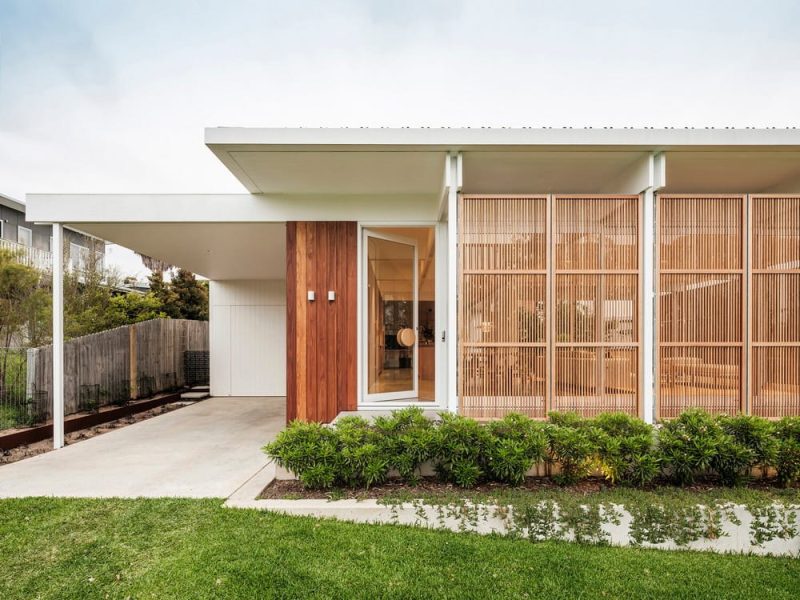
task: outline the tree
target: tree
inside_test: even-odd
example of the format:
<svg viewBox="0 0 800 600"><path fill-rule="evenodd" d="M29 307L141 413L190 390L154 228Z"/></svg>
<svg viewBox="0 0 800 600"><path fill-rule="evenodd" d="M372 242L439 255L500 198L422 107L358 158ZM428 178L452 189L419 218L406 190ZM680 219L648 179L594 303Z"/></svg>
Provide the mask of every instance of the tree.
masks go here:
<svg viewBox="0 0 800 600"><path fill-rule="evenodd" d="M178 297L169 284L164 281L163 271L158 270L154 270L148 278L150 286L150 293L158 300L165 315L170 318L182 318L178 301Z"/></svg>
<svg viewBox="0 0 800 600"><path fill-rule="evenodd" d="M180 268L170 283L169 287L176 297L175 303L180 318L196 320L208 320L209 311L208 306L208 285L206 281L201 282L196 280L195 274Z"/></svg>
<svg viewBox="0 0 800 600"><path fill-rule="evenodd" d="M49 333L50 296L48 287L43 282L42 274L34 268L17 262L16 253L6 250L0 249L0 343L3 347L22 346L41 343L46 340Z"/></svg>
<svg viewBox="0 0 800 600"><path fill-rule="evenodd" d="M105 330L110 328L110 310L112 295L112 288L116 283L114 274L104 269L97 253L90 247L80 268L64 268L64 336L69 339Z"/></svg>
<svg viewBox="0 0 800 600"><path fill-rule="evenodd" d="M107 325L112 328L158 318L167 318L160 301L152 292L145 295L134 293L128 293L114 296L111 298L107 320Z"/></svg>

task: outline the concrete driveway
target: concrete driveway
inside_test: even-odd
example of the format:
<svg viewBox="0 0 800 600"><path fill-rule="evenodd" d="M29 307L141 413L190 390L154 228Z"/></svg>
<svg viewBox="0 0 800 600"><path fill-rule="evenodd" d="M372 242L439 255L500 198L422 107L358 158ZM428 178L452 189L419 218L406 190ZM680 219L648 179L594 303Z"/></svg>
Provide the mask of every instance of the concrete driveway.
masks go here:
<svg viewBox="0 0 800 600"><path fill-rule="evenodd" d="M53 451L0 467L0 497L51 496L82 497L203 497L226 498L266 465L267 459L260 449L285 426L285 399L281 397L258 397L254 398L213 398Z"/></svg>

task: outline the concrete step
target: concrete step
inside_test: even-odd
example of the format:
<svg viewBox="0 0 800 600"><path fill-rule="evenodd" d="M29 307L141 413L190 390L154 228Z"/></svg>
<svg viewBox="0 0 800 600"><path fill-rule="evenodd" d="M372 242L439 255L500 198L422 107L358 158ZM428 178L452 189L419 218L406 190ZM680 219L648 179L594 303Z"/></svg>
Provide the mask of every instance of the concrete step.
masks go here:
<svg viewBox="0 0 800 600"><path fill-rule="evenodd" d="M193 401L202 400L207 398L211 395L206 391L192 391L186 392L181 394L181 400L189 400Z"/></svg>
<svg viewBox="0 0 800 600"><path fill-rule="evenodd" d="M197 385L199 386L194 386L190 388L190 391L195 392L208 392L210 389L208 385Z"/></svg>

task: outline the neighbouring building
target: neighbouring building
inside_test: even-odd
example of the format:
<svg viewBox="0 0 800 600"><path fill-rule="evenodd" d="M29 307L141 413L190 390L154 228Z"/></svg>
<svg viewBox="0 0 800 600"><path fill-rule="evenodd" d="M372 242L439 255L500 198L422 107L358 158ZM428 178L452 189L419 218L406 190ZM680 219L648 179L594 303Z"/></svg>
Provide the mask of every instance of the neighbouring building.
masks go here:
<svg viewBox="0 0 800 600"><path fill-rule="evenodd" d="M515 410L543 419L550 410L587 414L617 409L652 420L670 417L689 407L773 417L800 414L800 131L793 129L275 129L207 128L206 145L247 189L245 194L128 195L28 195L29 214L35 221L70 226L210 278L211 392L217 396L286 396L288 418L329 421L342 411L384 409L412 404L489 419Z"/></svg>
<svg viewBox="0 0 800 600"><path fill-rule="evenodd" d="M14 251L17 255L20 262L48 271L52 268L52 226L48 224L40 224L26 220L26 205L13 198L0 194L0 247ZM96 268L102 269L105 253L105 242L81 232L66 228L65 237L67 264L69 268L81 271L91 262L89 253L94 253Z"/></svg>

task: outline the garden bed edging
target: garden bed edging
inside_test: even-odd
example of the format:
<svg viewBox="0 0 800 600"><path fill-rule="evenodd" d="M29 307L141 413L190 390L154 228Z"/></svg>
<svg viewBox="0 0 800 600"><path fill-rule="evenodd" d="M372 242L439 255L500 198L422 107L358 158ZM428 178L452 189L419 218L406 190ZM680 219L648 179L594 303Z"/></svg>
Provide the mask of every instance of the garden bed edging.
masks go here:
<svg viewBox="0 0 800 600"><path fill-rule="evenodd" d="M468 503L461 505L434 505L417 501L391 504L372 499L349 499L337 500L315 499L257 499L263 489L276 479L293 479L291 474L270 462L224 502L225 507L264 510L289 515L336 519L355 523L408 525L425 528L529 538L533 536L535 541L553 540L576 541L575 533L545 515L534 533L515 525L514 507ZM775 512L757 519L746 506L739 504L726 504L716 535L710 538L706 537L679 544L670 539L656 543L648 541L637 541L632 530L633 516L624 506L615 504L601 509L605 512L595 543L605 543L616 546L634 546L670 550L690 550L800 557L800 506L785 508L778 505L772 507ZM753 537L766 521L780 533L758 543ZM772 521L775 515L781 521L777 524ZM558 511L558 506L549 508Z"/></svg>

